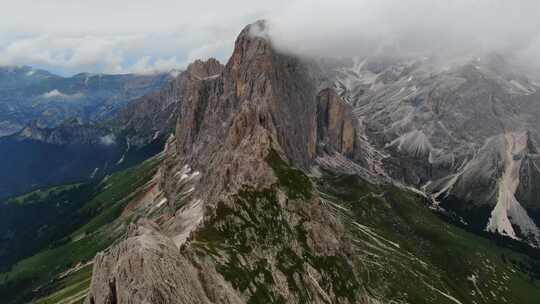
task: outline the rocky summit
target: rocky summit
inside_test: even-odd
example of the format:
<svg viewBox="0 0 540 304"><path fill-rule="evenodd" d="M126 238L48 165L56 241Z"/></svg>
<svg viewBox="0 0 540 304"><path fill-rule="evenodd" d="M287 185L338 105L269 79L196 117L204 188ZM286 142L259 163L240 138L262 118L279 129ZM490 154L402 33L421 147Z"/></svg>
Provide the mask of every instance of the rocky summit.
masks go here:
<svg viewBox="0 0 540 304"><path fill-rule="evenodd" d="M351 115L346 113L347 107L332 89L317 91L311 71L296 59L276 53L263 35L264 23L259 22L245 28L238 38L230 61L223 68L211 60L205 63L197 62L190 67L185 94L180 106L175 136L170 138L166 150L168 166L162 168L160 179L169 213L133 224L125 240L97 258L88 303L154 302L169 303L246 303L247 299L264 298L270 301L298 301L309 299L315 303L340 298L343 303L359 302L363 293L351 293L349 288L361 288L361 279L356 273L350 243L343 231L343 227L324 210L311 182L302 170L290 168L292 163L307 170L314 162L319 148L354 154L354 129ZM303 265L302 256L308 256L316 263L330 263L335 267L325 268ZM253 268L253 278L242 278L242 272ZM329 282L324 291L317 281Z"/></svg>

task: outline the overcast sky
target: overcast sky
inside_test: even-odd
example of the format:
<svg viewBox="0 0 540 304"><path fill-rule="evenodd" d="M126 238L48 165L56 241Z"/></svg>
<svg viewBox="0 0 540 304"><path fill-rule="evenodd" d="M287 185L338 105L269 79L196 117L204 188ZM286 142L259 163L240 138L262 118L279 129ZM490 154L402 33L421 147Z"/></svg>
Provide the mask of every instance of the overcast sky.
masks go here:
<svg viewBox="0 0 540 304"><path fill-rule="evenodd" d="M214 56L221 60L227 59L230 54L235 37L245 25L256 20L277 9L288 1L251 1L245 0L223 1L199 0L192 1L176 0L0 0L0 65L30 65L49 69L64 74L70 74L83 71L113 73L150 71L154 69L165 70L172 68L181 68L194 59Z"/></svg>
<svg viewBox="0 0 540 304"><path fill-rule="evenodd" d="M240 0L219 1L205 0L188 1L175 0L0 0L0 65L29 65L47 69L66 75L84 71L112 73L164 71L174 68L182 68L195 59L213 56L224 62L230 55L235 37L245 24L264 18L271 22L271 35L276 46L285 51L314 55L339 55L347 56L383 50L404 53L438 52L443 50L460 51L511 50L537 59L540 48L540 1L536 0L277 0L256 1Z"/></svg>

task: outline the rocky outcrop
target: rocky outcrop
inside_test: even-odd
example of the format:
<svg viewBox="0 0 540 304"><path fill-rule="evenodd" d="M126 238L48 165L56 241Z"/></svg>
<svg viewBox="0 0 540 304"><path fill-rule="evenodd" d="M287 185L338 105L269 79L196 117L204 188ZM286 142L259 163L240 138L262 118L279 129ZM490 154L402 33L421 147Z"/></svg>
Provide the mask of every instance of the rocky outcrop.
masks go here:
<svg viewBox="0 0 540 304"><path fill-rule="evenodd" d="M210 77L216 77L220 75L223 70L223 65L219 61L214 58L209 58L207 61L197 60L189 65L187 69L187 74L191 76L191 77L195 77L200 79L204 79Z"/></svg>
<svg viewBox="0 0 540 304"><path fill-rule="evenodd" d="M143 220L136 225L131 226L126 240L115 247L109 252L98 254L95 259L95 268L100 270L92 277L92 285L93 291L87 299L88 303L212 303L242 303L241 299L236 295L231 286L218 276L214 268L202 263L194 265L186 255L182 254L171 240L159 232L159 227L152 222ZM213 289L212 295L207 295L207 289Z"/></svg>
<svg viewBox="0 0 540 304"><path fill-rule="evenodd" d="M360 303L364 302L361 279L357 273L358 265L343 227L321 205L321 201L304 171L310 168L317 156L319 144L335 152L353 153L355 145L353 123L347 107L330 89L319 94L312 70L299 59L275 52L265 34L265 22L258 22L245 28L238 37L232 57L222 71L213 61L193 63L188 69L182 101L178 106L178 119L175 135L167 143L165 164L161 169L161 188L165 191L167 206L166 211L146 215L147 220L155 223L140 222L134 230L142 233L128 235L126 239L106 253L96 258L92 283L87 303L131 303Z"/></svg>
<svg viewBox="0 0 540 304"><path fill-rule="evenodd" d="M180 108L185 95L187 84L192 81L219 75L224 66L215 59L211 58L205 62L198 60L190 65L174 79L169 82L159 91L150 93L133 101L118 113L114 119L110 120L109 124L113 126L117 133L122 133L126 135L133 146L140 147L158 138L165 138L174 130L178 115L178 109Z"/></svg>
<svg viewBox="0 0 540 304"><path fill-rule="evenodd" d="M356 122L352 116L352 108L341 99L333 89L323 89L317 97L318 99L317 124L318 126L317 131L318 139L324 146L350 157L354 152L357 135L355 126Z"/></svg>

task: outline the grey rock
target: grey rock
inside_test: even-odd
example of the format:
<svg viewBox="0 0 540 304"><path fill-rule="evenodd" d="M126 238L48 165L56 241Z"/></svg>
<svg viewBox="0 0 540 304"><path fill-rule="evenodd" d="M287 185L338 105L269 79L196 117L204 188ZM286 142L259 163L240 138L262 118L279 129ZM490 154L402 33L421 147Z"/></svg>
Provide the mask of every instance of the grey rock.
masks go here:
<svg viewBox="0 0 540 304"><path fill-rule="evenodd" d="M311 69L299 59L276 53L264 33L265 22L258 22L245 28L237 39L232 57L222 71L214 62L197 62L186 79L175 135L167 141L164 164L160 170L160 186L167 200L167 212L160 215L147 215L155 223L141 222L126 239L96 258L88 303L247 303L251 300L300 303L308 299L312 303L364 303L365 298L351 246L342 226L323 207L309 180L302 171L289 167L294 166L307 170L316 162L318 146L326 146L336 152L354 154L355 142L353 124L347 105L330 90L319 93ZM303 184L290 189L280 170L285 170ZM190 187L194 188L189 195L179 195ZM337 263L333 267L325 268L326 263Z"/></svg>

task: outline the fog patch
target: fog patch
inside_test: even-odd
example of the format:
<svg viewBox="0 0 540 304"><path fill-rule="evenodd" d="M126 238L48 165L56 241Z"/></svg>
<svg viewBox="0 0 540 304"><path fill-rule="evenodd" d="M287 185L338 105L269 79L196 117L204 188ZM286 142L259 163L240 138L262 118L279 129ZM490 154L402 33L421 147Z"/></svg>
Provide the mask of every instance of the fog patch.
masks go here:
<svg viewBox="0 0 540 304"><path fill-rule="evenodd" d="M60 91L56 89L55 89L40 95L40 96L45 99L64 99L68 100L79 99L84 97L84 93L67 94L63 93Z"/></svg>
<svg viewBox="0 0 540 304"><path fill-rule="evenodd" d="M116 139L115 135L111 133L105 136L100 137L100 139L99 140L102 145L109 146L113 145L116 143Z"/></svg>
<svg viewBox="0 0 540 304"><path fill-rule="evenodd" d="M366 0L348 1L344 0L326 1L297 0L281 10L268 15L268 33L275 47L283 52L320 57L344 57L377 55L394 56L478 56L494 52L516 56L540 63L540 1L530 0L513 1L495 0Z"/></svg>

